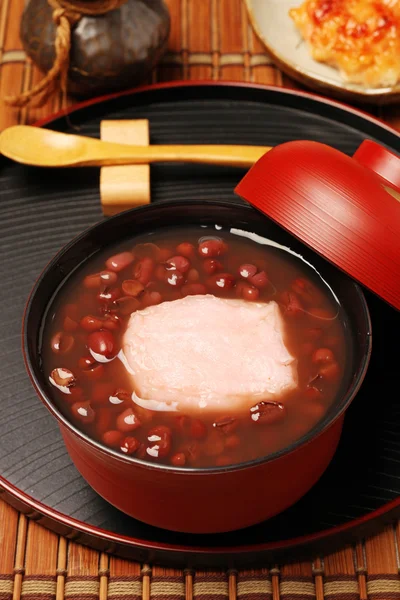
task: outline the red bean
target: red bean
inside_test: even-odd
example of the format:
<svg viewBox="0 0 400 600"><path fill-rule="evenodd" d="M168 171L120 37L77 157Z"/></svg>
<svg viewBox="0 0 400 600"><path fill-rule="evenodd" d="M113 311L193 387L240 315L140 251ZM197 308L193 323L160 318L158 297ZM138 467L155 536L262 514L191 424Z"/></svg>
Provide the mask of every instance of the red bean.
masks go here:
<svg viewBox="0 0 400 600"><path fill-rule="evenodd" d="M142 243L134 246L132 251L135 257L140 258L146 257L150 257L155 260L159 259L160 248L156 244L152 243Z"/></svg>
<svg viewBox="0 0 400 600"><path fill-rule="evenodd" d="M305 304L309 305L318 306L323 300L323 295L310 281L305 278L296 278L292 283L291 287L294 292L300 297Z"/></svg>
<svg viewBox="0 0 400 600"><path fill-rule="evenodd" d="M207 281L208 286L214 290L225 291L231 289L235 284L235 279L231 274L227 273L220 273L214 275L210 277Z"/></svg>
<svg viewBox="0 0 400 600"><path fill-rule="evenodd" d="M134 413L132 408L128 408L120 414L117 418L117 426L120 431L125 432L135 431L134 430L141 426L141 422L135 413Z"/></svg>
<svg viewBox="0 0 400 600"><path fill-rule="evenodd" d="M108 286L111 286L116 284L118 280L118 276L115 272L111 271L108 271L104 270L99 273L101 283Z"/></svg>
<svg viewBox="0 0 400 600"><path fill-rule="evenodd" d="M137 458L141 459L145 459L147 457L146 450L146 446L144 443L140 443L139 447L136 452L136 454Z"/></svg>
<svg viewBox="0 0 400 600"><path fill-rule="evenodd" d="M127 296L131 296L136 297L140 295L143 291L144 290L144 286L140 281L131 279L130 280L126 280L122 282L122 292Z"/></svg>
<svg viewBox="0 0 400 600"><path fill-rule="evenodd" d="M113 334L110 331L104 330L91 333L88 337L88 345L91 351L95 354L100 355L106 358L106 359L110 359L114 357L116 353L116 346Z"/></svg>
<svg viewBox="0 0 400 600"><path fill-rule="evenodd" d="M63 323L63 327L64 331L68 332L72 332L77 330L76 329L78 328L78 323L74 320L67 316L67 318L66 316Z"/></svg>
<svg viewBox="0 0 400 600"><path fill-rule="evenodd" d="M86 276L83 282L83 284L86 288L91 289L99 288L103 285L109 285L107 286L114 285L117 281L118 277L116 273L112 271L102 271L99 273L97 273Z"/></svg>
<svg viewBox="0 0 400 600"><path fill-rule="evenodd" d="M97 331L101 329L104 323L104 319L100 317L91 315L87 315L81 319L80 323L81 329L82 327L85 331L94 332L92 331Z"/></svg>
<svg viewBox="0 0 400 600"><path fill-rule="evenodd" d="M244 285L242 289L242 295L243 299L250 301L254 301L258 300L259 296L259 291L256 287L248 285Z"/></svg>
<svg viewBox="0 0 400 600"><path fill-rule="evenodd" d="M130 455L134 454L139 448L141 444L135 437L131 436L127 436L122 440L120 444L120 448L121 452L126 453L124 454Z"/></svg>
<svg viewBox="0 0 400 600"><path fill-rule="evenodd" d="M66 395L64 398L70 402L75 402L83 399L84 393L83 389L78 386L74 385L70 387L69 386L69 390L70 394Z"/></svg>
<svg viewBox="0 0 400 600"><path fill-rule="evenodd" d="M247 284L244 281L240 280L236 283L235 288L235 292L237 297L239 298L243 298L242 291L243 293L244 286L245 288Z"/></svg>
<svg viewBox="0 0 400 600"><path fill-rule="evenodd" d="M221 271L223 267L221 263L217 260L213 259L205 259L203 263L203 270L209 275L211 275L217 272L217 271Z"/></svg>
<svg viewBox="0 0 400 600"><path fill-rule="evenodd" d="M211 258L220 256L224 254L227 250L227 246L225 242L221 240L213 239L201 242L198 247L198 252L201 257L206 258Z"/></svg>
<svg viewBox="0 0 400 600"><path fill-rule="evenodd" d="M244 264L239 267L239 272L240 276L246 279L253 276L257 273L257 268L255 265L251 264Z"/></svg>
<svg viewBox="0 0 400 600"><path fill-rule="evenodd" d="M214 435L210 435L205 444L204 451L205 454L210 457L215 457L223 453L225 447L225 443L223 437L216 432L213 431Z"/></svg>
<svg viewBox="0 0 400 600"><path fill-rule="evenodd" d="M85 424L91 424L95 419L96 415L89 402L77 402L71 406L71 412L74 417L81 422Z"/></svg>
<svg viewBox="0 0 400 600"><path fill-rule="evenodd" d="M285 307L284 312L284 316L292 318L298 317L304 315L304 310L298 297L292 292L286 292L282 294L282 299Z"/></svg>
<svg viewBox="0 0 400 600"><path fill-rule="evenodd" d="M189 270L187 274L187 282L191 283L195 283L199 281L200 277L198 270L193 268Z"/></svg>
<svg viewBox="0 0 400 600"><path fill-rule="evenodd" d="M79 313L78 307L76 304L68 303L62 308L62 313L65 319L67 317L77 322Z"/></svg>
<svg viewBox="0 0 400 600"><path fill-rule="evenodd" d="M227 466L233 462L229 456L222 455L224 456L218 456L216 459L216 463L215 461L216 466L221 467Z"/></svg>
<svg viewBox="0 0 400 600"><path fill-rule="evenodd" d="M78 366L80 369L84 371L92 368L96 365L98 364L94 357L90 356L92 355L89 355L79 358L78 362Z"/></svg>
<svg viewBox="0 0 400 600"><path fill-rule="evenodd" d="M98 293L97 297L98 301L102 303L112 303L116 301L121 295L120 289L116 287L112 288L107 287L103 290Z"/></svg>
<svg viewBox="0 0 400 600"><path fill-rule="evenodd" d="M186 257L182 256L173 256L166 261L168 265L170 265L176 269L178 271L184 274L185 273L190 269L190 263L188 259Z"/></svg>
<svg viewBox="0 0 400 600"><path fill-rule="evenodd" d="M163 282L161 283L166 283L167 279L170 275L171 271L168 271L165 267L165 265L157 265L156 269L155 270L155 276L157 280ZM176 270L173 271L176 272Z"/></svg>
<svg viewBox="0 0 400 600"><path fill-rule="evenodd" d="M172 435L170 428L165 426L159 426L153 428L148 432L147 439L149 443L146 449L147 455L156 458L162 458L168 455L171 449Z"/></svg>
<svg viewBox="0 0 400 600"><path fill-rule="evenodd" d="M127 403L132 400L131 399L131 395L127 390L120 388L116 390L116 391L109 395L108 400L110 404L115 405L120 405L125 402L126 403Z"/></svg>
<svg viewBox="0 0 400 600"><path fill-rule="evenodd" d="M142 285L146 286L150 281L153 275L154 270L155 266L155 263L153 259L148 257L144 257L136 263L134 267L133 272L134 279L138 280Z"/></svg>
<svg viewBox="0 0 400 600"><path fill-rule="evenodd" d="M213 427L218 431L223 432L221 433L228 434L234 432L238 426L238 422L236 418L229 416L223 417L218 419L213 423Z"/></svg>
<svg viewBox="0 0 400 600"><path fill-rule="evenodd" d="M190 443L184 448L185 455L186 457L188 462L192 465L194 465L198 460L201 455L201 449L198 442L194 441Z"/></svg>
<svg viewBox="0 0 400 600"><path fill-rule="evenodd" d="M131 314L140 308L140 303L138 299L133 297L123 296L125 297L120 298L116 301L116 305L118 308L121 315L126 316Z"/></svg>
<svg viewBox="0 0 400 600"><path fill-rule="evenodd" d="M96 429L99 434L105 433L106 431L110 429L111 425L112 416L108 408L103 408L96 406Z"/></svg>
<svg viewBox="0 0 400 600"><path fill-rule="evenodd" d="M315 351L311 360L315 363L331 363L335 361L335 358L333 352L328 348L319 348L319 349Z"/></svg>
<svg viewBox="0 0 400 600"><path fill-rule="evenodd" d="M165 262L169 259L168 258L172 256L172 249L166 248L160 248L159 250L158 259L161 263Z"/></svg>
<svg viewBox="0 0 400 600"><path fill-rule="evenodd" d="M239 447L241 443L240 437L237 435L233 434L226 438L225 443L225 447L228 449L235 449Z"/></svg>
<svg viewBox="0 0 400 600"><path fill-rule="evenodd" d="M148 291L150 292L145 292L141 298L141 300L143 308L160 304L162 301L162 297L160 293L156 291Z"/></svg>
<svg viewBox="0 0 400 600"><path fill-rule="evenodd" d="M183 242L176 247L176 250L178 254L190 259L191 258L195 255L195 248L192 244L187 242Z"/></svg>
<svg viewBox="0 0 400 600"><path fill-rule="evenodd" d="M202 439L206 437L207 433L207 429L204 423L199 419L194 419L191 421L190 428L190 436L195 439Z"/></svg>
<svg viewBox="0 0 400 600"><path fill-rule="evenodd" d="M101 378L104 374L105 369L103 364L98 363L91 355L87 355L89 356L81 357L78 362L78 365L82 372L87 378L92 379L97 379Z"/></svg>
<svg viewBox="0 0 400 600"><path fill-rule="evenodd" d="M250 409L251 419L256 423L264 425L269 425L274 424L280 421L284 418L286 414L286 410L284 406L277 402L261 401Z"/></svg>
<svg viewBox="0 0 400 600"><path fill-rule="evenodd" d="M185 277L180 271L176 270L167 270L163 265L159 265L156 270L156 275L159 280L171 286L179 288L183 285L185 281Z"/></svg>
<svg viewBox="0 0 400 600"><path fill-rule="evenodd" d="M175 420L176 426L179 432L184 435L188 435L191 420L189 416L183 415L179 415L179 416L175 418Z"/></svg>
<svg viewBox="0 0 400 600"><path fill-rule="evenodd" d="M103 329L104 328L111 331L117 330L120 328L121 322L120 318L115 314L107 314L104 319L103 325Z"/></svg>
<svg viewBox="0 0 400 600"><path fill-rule="evenodd" d="M84 371L82 371L86 378L90 380L95 380L100 379L104 376L105 372L105 368L103 364L95 362L97 363L91 368Z"/></svg>
<svg viewBox="0 0 400 600"><path fill-rule="evenodd" d="M51 348L54 353L63 355L71 351L73 347L75 342L74 337L69 334L62 332L58 332L52 337L51 342Z"/></svg>
<svg viewBox="0 0 400 600"><path fill-rule="evenodd" d="M135 406L135 413L138 417L140 421L142 424L146 424L150 423L153 419L153 415L156 414L149 410L138 406Z"/></svg>
<svg viewBox="0 0 400 600"><path fill-rule="evenodd" d="M261 271L253 276L249 277L249 281L251 284L259 289L263 289L268 286L269 282L268 276L267 275L265 271Z"/></svg>
<svg viewBox="0 0 400 600"><path fill-rule="evenodd" d="M102 442L107 446L113 448L119 448L122 436L121 432L117 430L110 430L105 432L102 436Z"/></svg>
<svg viewBox="0 0 400 600"><path fill-rule="evenodd" d="M109 258L106 262L106 268L111 271L117 272L121 271L129 266L134 260L134 255L130 252L126 251L115 255Z"/></svg>
<svg viewBox="0 0 400 600"><path fill-rule="evenodd" d="M331 363L324 365L320 367L319 373L325 380L330 382L332 383L338 380L340 376L341 372L341 370L337 362L331 362Z"/></svg>
<svg viewBox="0 0 400 600"><path fill-rule="evenodd" d="M203 284L199 283L189 283L191 284L186 284L181 288L182 294L183 296L194 295L202 295L207 294L207 289Z"/></svg>
<svg viewBox="0 0 400 600"><path fill-rule="evenodd" d="M101 280L99 272L94 274L91 274L86 276L83 281L83 284L85 288L90 289L95 289L100 287L101 285Z"/></svg>
<svg viewBox="0 0 400 600"><path fill-rule="evenodd" d="M186 457L184 453L182 452L178 452L171 457L170 461L173 466L184 466L186 462Z"/></svg>
<svg viewBox="0 0 400 600"><path fill-rule="evenodd" d="M61 368L57 368L52 370L50 376L55 385L64 387L69 388L75 384L76 380L75 376L69 369Z"/></svg>

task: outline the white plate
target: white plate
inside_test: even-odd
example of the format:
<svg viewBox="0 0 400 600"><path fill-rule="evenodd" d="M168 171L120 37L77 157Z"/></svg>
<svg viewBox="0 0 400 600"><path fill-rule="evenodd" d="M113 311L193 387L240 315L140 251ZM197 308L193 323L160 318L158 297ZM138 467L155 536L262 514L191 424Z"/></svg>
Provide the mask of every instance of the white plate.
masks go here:
<svg viewBox="0 0 400 600"><path fill-rule="evenodd" d="M400 84L389 88L369 88L344 81L338 70L314 60L311 56L306 44L289 15L289 9L300 5L303 0L245 0L250 20L256 33L277 65L286 73L302 83L319 91L346 99L377 103L388 103L400 100Z"/></svg>

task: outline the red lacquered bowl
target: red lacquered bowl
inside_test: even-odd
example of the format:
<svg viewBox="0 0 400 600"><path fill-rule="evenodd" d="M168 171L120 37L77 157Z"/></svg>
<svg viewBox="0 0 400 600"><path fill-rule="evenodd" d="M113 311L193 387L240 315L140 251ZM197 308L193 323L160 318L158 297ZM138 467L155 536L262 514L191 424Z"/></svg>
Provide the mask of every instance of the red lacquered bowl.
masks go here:
<svg viewBox="0 0 400 600"><path fill-rule="evenodd" d="M263 521L282 511L297 501L314 485L331 461L339 441L345 412L361 385L367 370L371 351L371 326L367 304L360 288L354 281L303 245L269 219L251 207L239 202L184 201L156 204L131 210L101 222L75 239L51 261L35 285L26 309L23 328L23 341L26 366L38 395L58 421L68 451L79 472L100 495L123 512L151 525L177 531L197 533L213 533L238 529ZM352 356L343 385L343 390L321 422L304 437L278 453L246 463L224 467L193 469L151 464L141 460L122 455L89 438L70 423L52 402L50 388L42 369L41 352L42 325L53 297L73 271L95 253L118 241L162 227L201 225L239 228L274 240L300 254L317 269L338 296L346 315L352 347Z"/></svg>

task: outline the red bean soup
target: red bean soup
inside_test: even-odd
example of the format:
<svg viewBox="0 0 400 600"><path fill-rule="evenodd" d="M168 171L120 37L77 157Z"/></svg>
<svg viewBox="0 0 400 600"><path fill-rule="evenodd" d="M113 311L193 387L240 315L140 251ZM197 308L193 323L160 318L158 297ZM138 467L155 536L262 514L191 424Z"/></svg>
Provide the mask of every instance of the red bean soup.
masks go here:
<svg viewBox="0 0 400 600"><path fill-rule="evenodd" d="M341 392L347 375L351 349L346 317L333 292L312 266L290 251L259 237L223 229L178 227L138 237L93 256L68 279L56 296L47 315L42 340L43 367L54 403L70 422L93 439L123 455L177 467L219 467L251 461L284 449L306 434L320 422Z"/></svg>

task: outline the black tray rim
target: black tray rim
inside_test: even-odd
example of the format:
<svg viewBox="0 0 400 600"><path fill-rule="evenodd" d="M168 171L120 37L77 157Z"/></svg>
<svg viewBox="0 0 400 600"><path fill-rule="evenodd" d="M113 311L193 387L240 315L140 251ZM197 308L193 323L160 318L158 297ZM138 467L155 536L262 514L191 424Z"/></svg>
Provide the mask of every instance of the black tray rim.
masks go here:
<svg viewBox="0 0 400 600"><path fill-rule="evenodd" d="M47 506L16 487L0 475L0 497L17 510L29 518L69 540L89 546L96 550L113 554L140 562L185 568L229 567L234 568L259 565L265 567L265 561L285 560L289 562L294 560L316 556L321 553L335 551L347 545L358 542L364 537L379 532L384 526L394 523L400 516L400 496L363 516L343 524L311 534L274 542L228 547L206 547L186 546L162 543L117 534L75 519ZM342 102L323 97L313 93L287 89L282 86L271 86L233 81L224 81L192 80L167 82L142 86L82 101L35 122L34 126L45 127L62 118L89 107L124 97L135 96L160 90L178 89L217 88L227 92L231 89L257 90L272 94L303 98L317 104L344 112L378 127L400 139L400 133L380 119L372 116L363 110L349 106Z"/></svg>

